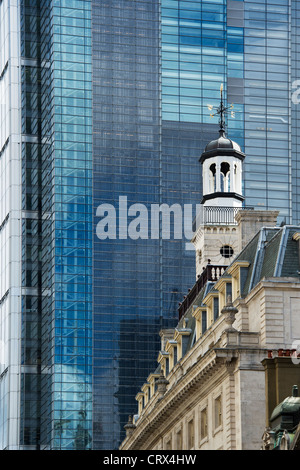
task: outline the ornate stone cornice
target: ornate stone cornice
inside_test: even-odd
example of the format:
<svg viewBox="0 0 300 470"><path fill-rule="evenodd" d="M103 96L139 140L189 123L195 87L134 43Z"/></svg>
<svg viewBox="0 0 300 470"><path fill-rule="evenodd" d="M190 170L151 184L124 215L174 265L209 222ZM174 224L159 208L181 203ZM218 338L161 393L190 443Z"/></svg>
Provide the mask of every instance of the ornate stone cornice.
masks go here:
<svg viewBox="0 0 300 470"><path fill-rule="evenodd" d="M136 428L133 432L123 443L121 447L122 450L134 450L146 448L151 448L151 444L155 438L155 431L158 426L161 426L171 414L175 406L183 401L187 394L191 397L191 392L201 383L202 385L221 368L224 367L224 373L232 373L228 368L229 364L237 357L234 350L222 350L222 355L218 351L213 349L209 351L186 372L173 387L166 391L163 397L159 397L157 393L153 398L153 400L145 410L143 414L136 423ZM178 417L174 415L174 420Z"/></svg>

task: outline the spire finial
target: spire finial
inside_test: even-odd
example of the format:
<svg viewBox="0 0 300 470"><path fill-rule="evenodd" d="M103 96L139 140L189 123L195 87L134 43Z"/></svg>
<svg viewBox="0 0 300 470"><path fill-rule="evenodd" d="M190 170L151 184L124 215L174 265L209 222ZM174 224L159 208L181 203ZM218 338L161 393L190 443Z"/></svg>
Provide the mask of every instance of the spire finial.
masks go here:
<svg viewBox="0 0 300 470"><path fill-rule="evenodd" d="M229 106L225 107L224 105L223 96L223 83L221 83L220 88L220 104L214 114L210 114L210 117L214 117L216 114L220 115L219 124L220 127L219 130L220 137L225 137L225 117L226 113L229 109L232 110L233 108L233 103ZM213 106L208 104L208 108L210 111L213 110ZM234 117L234 111L231 111L231 117Z"/></svg>
<svg viewBox="0 0 300 470"><path fill-rule="evenodd" d="M219 131L221 137L222 134L224 137L225 133L225 114L226 108L224 107L223 100L223 82L220 87L220 105L217 111L218 114L220 114L220 119L219 121L220 127Z"/></svg>

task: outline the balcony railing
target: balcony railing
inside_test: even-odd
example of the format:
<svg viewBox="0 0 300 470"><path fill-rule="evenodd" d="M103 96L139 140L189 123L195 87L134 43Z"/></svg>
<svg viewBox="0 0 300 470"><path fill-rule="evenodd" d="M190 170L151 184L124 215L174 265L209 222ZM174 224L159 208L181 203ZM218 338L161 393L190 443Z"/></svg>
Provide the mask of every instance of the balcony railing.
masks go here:
<svg viewBox="0 0 300 470"><path fill-rule="evenodd" d="M202 224L207 224L236 225L237 223L235 217L239 210L253 210L253 207L229 207L223 206L225 207L219 206L202 206L200 211L194 221L193 228L196 229L196 222L198 226Z"/></svg>
<svg viewBox="0 0 300 470"><path fill-rule="evenodd" d="M201 275L199 275L197 280L193 287L190 289L187 295L179 306L179 321L184 314L185 314L188 309L193 303L195 299L201 290L208 281L215 282L221 277L225 270L226 270L227 266L221 265L214 265L208 264L203 271Z"/></svg>

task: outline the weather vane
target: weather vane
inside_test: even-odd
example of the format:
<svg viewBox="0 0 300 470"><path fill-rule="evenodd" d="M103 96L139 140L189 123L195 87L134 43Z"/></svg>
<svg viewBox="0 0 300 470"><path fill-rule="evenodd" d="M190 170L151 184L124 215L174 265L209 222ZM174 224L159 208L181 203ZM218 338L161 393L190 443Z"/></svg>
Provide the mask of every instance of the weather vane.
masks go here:
<svg viewBox="0 0 300 470"><path fill-rule="evenodd" d="M223 99L223 84L221 84L220 89L220 104L218 108L216 110L214 114L210 113L210 117L214 117L216 115L220 115L219 123L220 127L220 131L225 132L225 114L229 111L227 110L231 110L230 114L234 119L235 115L235 112L233 111L234 105L232 104L226 107L224 106ZM215 108L211 105L207 105L209 110L211 111Z"/></svg>

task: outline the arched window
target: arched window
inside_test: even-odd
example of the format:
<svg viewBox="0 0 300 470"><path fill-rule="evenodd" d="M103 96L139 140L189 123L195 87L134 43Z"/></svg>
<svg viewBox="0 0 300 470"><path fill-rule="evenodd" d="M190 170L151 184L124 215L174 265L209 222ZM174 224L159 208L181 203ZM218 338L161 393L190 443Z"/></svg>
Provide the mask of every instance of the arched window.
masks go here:
<svg viewBox="0 0 300 470"><path fill-rule="evenodd" d="M216 191L216 165L215 163L211 165L210 166L209 171L210 169L209 176L209 192L212 193Z"/></svg>
<svg viewBox="0 0 300 470"><path fill-rule="evenodd" d="M228 162L222 162L221 165L221 189L222 192L229 192L230 190L230 166Z"/></svg>

